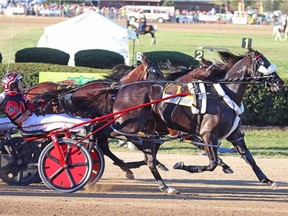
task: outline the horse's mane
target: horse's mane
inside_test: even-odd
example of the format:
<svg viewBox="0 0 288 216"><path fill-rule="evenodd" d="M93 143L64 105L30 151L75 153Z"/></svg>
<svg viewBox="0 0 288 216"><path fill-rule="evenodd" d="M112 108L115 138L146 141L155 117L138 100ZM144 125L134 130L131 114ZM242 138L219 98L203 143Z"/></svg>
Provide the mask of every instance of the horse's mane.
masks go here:
<svg viewBox="0 0 288 216"><path fill-rule="evenodd" d="M219 69L227 72L230 68L231 68L239 61L244 58L247 54L247 53L243 55L236 55L228 51L218 51L219 56L222 61L223 62L216 62L215 66L219 67Z"/></svg>
<svg viewBox="0 0 288 216"><path fill-rule="evenodd" d="M107 75L104 76L104 80L113 82L117 82L123 77L126 75L136 67L134 66L130 66L123 64L119 64L115 66L112 69L111 73Z"/></svg>
<svg viewBox="0 0 288 216"><path fill-rule="evenodd" d="M214 81L218 79L223 79L227 72L239 61L244 58L247 54L241 55L236 55L228 51L218 51L219 56L221 60L222 61L217 61L209 68L208 69L207 73L207 77L204 78L207 80Z"/></svg>
<svg viewBox="0 0 288 216"><path fill-rule="evenodd" d="M46 92L41 93L43 94L39 94L35 95L35 100L41 100L39 99L46 101L48 101L53 100L58 98L58 96L64 93L66 93L66 91L62 90L64 89L61 89L57 90L53 90ZM68 92L69 89L67 89L67 92ZM29 94L28 92L27 94Z"/></svg>
<svg viewBox="0 0 288 216"><path fill-rule="evenodd" d="M198 66L191 66L188 68L184 66L176 66L172 64L168 59L166 62L160 64L160 66L161 70L166 71L168 71L164 74L166 74L165 79L169 81L173 81L180 77L184 76L185 75L189 72L197 67Z"/></svg>
<svg viewBox="0 0 288 216"><path fill-rule="evenodd" d="M227 71L233 67L238 61L244 58L247 54L247 53L243 55L236 55L228 51L219 51L218 53L221 60L222 61L217 61L213 64L212 62L208 61L204 59L203 58L202 65L198 65L194 66L194 68L179 67L175 67L170 63L169 62L164 64L164 66L169 71L171 72L166 75L166 80L175 80L183 76L197 68L201 67L207 70L195 70L193 75L193 79L203 80L214 81L222 78L226 75Z"/></svg>
<svg viewBox="0 0 288 216"><path fill-rule="evenodd" d="M192 70L188 69L189 68L182 68L178 70L177 71L171 72L166 75L165 79L169 81L174 81L180 77L181 77L185 75Z"/></svg>
<svg viewBox="0 0 288 216"><path fill-rule="evenodd" d="M105 113L109 113L111 112L113 103L112 103L116 90L110 89L111 90L106 90L101 92L97 94L89 94L85 97L74 97L73 96L72 101L75 106L77 106L77 110L79 115L83 116L83 114L87 117L93 118L97 116L104 115Z"/></svg>

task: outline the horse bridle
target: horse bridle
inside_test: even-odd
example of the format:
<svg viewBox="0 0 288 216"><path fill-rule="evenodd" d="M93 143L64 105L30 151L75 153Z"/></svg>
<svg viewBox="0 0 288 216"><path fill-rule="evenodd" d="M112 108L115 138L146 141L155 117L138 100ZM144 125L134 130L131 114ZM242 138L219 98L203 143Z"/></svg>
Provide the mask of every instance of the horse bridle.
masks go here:
<svg viewBox="0 0 288 216"><path fill-rule="evenodd" d="M152 79L150 80L157 80L157 74L161 72L159 72L160 70L160 68L158 72L156 69L157 68L158 68L157 64L153 63L150 64L150 63L144 68L148 75L149 77L151 74Z"/></svg>
<svg viewBox="0 0 288 216"><path fill-rule="evenodd" d="M257 80L261 80L266 79L270 77L274 77L272 75L275 73L276 69L271 72L269 72L269 67L272 66L271 64L262 53L258 53L253 59L252 57L253 65L253 76L251 76ZM259 60L261 57L262 62L259 62Z"/></svg>

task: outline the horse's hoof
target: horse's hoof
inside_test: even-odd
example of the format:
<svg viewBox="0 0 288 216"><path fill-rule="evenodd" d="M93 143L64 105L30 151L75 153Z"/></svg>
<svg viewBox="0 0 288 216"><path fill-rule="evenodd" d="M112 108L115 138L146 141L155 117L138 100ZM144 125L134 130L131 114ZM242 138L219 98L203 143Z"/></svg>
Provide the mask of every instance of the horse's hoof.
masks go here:
<svg viewBox="0 0 288 216"><path fill-rule="evenodd" d="M231 174L235 172L229 167L230 168L226 168L224 169L223 167L222 171L227 174Z"/></svg>
<svg viewBox="0 0 288 216"><path fill-rule="evenodd" d="M171 195L176 194L180 194L180 192L174 188L170 187L169 187L164 191L168 194L173 194Z"/></svg>
<svg viewBox="0 0 288 216"><path fill-rule="evenodd" d="M182 162L178 162L172 167L175 169L183 169L184 165L184 163Z"/></svg>
<svg viewBox="0 0 288 216"><path fill-rule="evenodd" d="M134 180L135 178L133 172L132 174L128 173L126 173L126 178L130 180Z"/></svg>
<svg viewBox="0 0 288 216"><path fill-rule="evenodd" d="M279 187L279 186L277 182L273 182L270 187L271 187L272 190L278 189Z"/></svg>
<svg viewBox="0 0 288 216"><path fill-rule="evenodd" d="M169 170L164 164L160 164L160 162L157 166L159 170L164 171L169 171Z"/></svg>

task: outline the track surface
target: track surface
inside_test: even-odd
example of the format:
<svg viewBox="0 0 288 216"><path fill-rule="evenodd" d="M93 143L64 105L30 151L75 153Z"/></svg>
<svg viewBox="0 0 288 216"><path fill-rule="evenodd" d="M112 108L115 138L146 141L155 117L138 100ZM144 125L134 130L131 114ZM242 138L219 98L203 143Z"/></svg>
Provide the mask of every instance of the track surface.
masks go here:
<svg viewBox="0 0 288 216"><path fill-rule="evenodd" d="M200 216L215 215L227 216L236 215L254 216L259 215L288 215L288 159L268 159L256 158L257 162L268 177L278 182L279 186L278 190L272 190L267 186L259 183L250 166L239 156L224 156L223 160L229 164L234 171L234 174L224 174L219 167L212 173L201 173L193 174L178 170L172 168L175 162L183 161L187 164L201 165L209 163L206 156L174 155L160 154L159 158L171 171L161 173L167 184L181 191L181 195L165 195L159 191L147 166L134 170L136 180L127 180L121 170L113 165L110 160L106 159L106 168L102 179L93 187L89 187L72 194L64 194L49 190L42 184L36 184L25 187L12 187L0 182L0 215L7 215L112 215L125 215L129 216L154 215L196 215ZM139 160L143 158L142 153L132 151L130 152L116 152L118 156L128 161Z"/></svg>

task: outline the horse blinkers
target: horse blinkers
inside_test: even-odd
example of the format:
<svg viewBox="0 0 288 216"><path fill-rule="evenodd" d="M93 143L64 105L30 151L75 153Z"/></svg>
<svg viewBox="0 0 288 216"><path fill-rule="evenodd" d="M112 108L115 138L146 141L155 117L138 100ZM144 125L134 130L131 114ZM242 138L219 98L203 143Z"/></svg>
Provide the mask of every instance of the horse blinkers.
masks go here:
<svg viewBox="0 0 288 216"><path fill-rule="evenodd" d="M149 79L154 80L158 79L159 74L161 74L161 71L157 64L153 63L151 65L149 61L149 64L145 69L147 73L148 77L147 78L149 77Z"/></svg>
<svg viewBox="0 0 288 216"><path fill-rule="evenodd" d="M279 88L283 86L284 82L278 75L276 72L277 68L275 64L271 64L267 58L264 55L257 52L256 51L256 56L257 57L253 58L254 67L253 65L254 71L253 70L254 76L254 78L260 78L264 84L265 86L265 88L269 88L273 91L275 91L279 90Z"/></svg>

